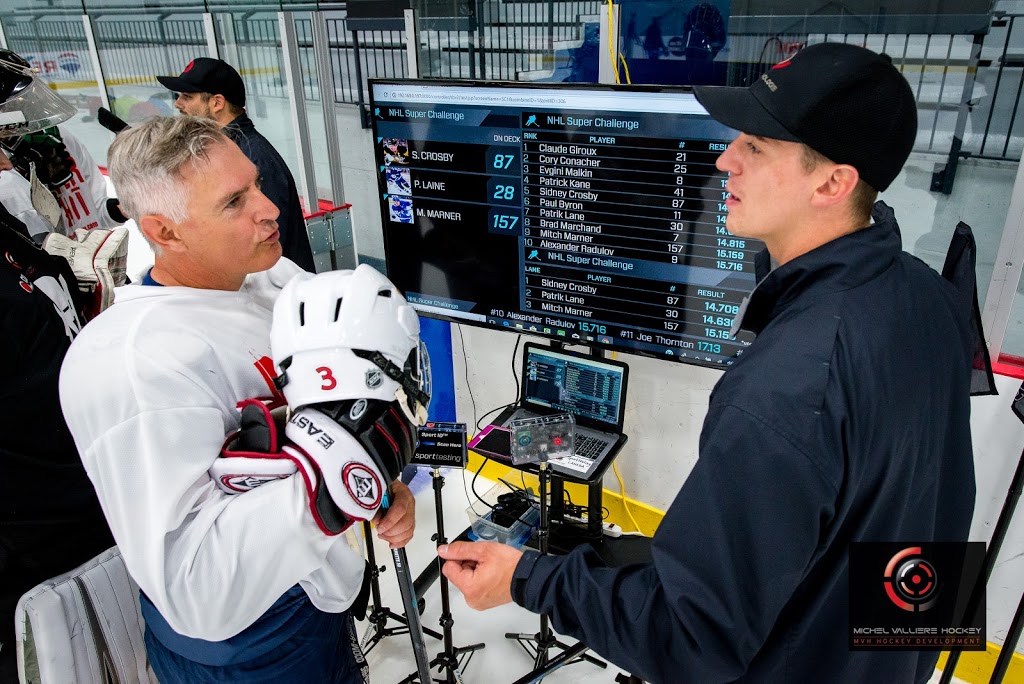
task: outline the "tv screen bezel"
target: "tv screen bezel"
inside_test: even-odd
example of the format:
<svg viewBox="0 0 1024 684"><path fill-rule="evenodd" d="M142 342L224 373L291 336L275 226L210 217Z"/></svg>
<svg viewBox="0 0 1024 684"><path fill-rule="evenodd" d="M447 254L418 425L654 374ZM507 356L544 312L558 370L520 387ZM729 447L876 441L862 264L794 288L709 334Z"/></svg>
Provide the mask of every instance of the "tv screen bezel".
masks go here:
<svg viewBox="0 0 1024 684"><path fill-rule="evenodd" d="M661 93L685 95L694 95L693 86L641 84L559 83L519 81L498 81L474 79L430 78L413 79L370 78L368 84L372 141L377 135L377 121L372 114L377 104L374 95L375 86L441 86L510 89L569 90L602 92ZM489 330L514 333L545 339L567 346L581 346L596 350L623 353L669 362L675 365L688 365L724 371L730 368L728 364L703 361L696 357L669 356L613 343L609 344L543 333L539 330L496 325L471 319L448 315L433 309L424 311L415 304L410 303L420 316L453 323L464 324ZM384 248L384 261L385 275L390 278L388 263L388 238L382 204L378 201L378 214L381 218L381 231ZM376 171L377 165L376 149L374 149L374 171L377 181L378 193L387 193L385 174Z"/></svg>

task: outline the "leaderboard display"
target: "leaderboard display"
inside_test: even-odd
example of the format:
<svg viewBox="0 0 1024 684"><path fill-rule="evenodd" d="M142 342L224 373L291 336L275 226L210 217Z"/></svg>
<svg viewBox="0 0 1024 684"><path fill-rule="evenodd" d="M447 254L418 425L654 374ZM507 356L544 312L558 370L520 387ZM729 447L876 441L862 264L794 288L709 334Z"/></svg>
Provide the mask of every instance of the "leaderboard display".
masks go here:
<svg viewBox="0 0 1024 684"><path fill-rule="evenodd" d="M373 122L388 275L417 309L430 315L549 337L563 342L593 345L708 366L729 366L753 339L746 333L731 334L742 300L756 285L755 258L765 249L762 242L731 235L726 228L727 175L714 164L736 133L711 119L686 89L625 90L599 86L538 86L457 82L375 81L371 83Z"/></svg>

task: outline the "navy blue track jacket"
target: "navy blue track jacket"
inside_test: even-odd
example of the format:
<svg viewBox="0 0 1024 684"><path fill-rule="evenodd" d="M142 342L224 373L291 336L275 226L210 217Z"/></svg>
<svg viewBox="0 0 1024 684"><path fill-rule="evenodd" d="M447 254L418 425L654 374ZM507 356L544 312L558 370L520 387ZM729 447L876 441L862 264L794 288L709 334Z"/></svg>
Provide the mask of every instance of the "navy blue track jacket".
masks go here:
<svg viewBox="0 0 1024 684"><path fill-rule="evenodd" d="M874 225L820 247L775 269L753 293L742 324L759 335L715 386L701 436L699 460L668 511L652 542L653 563L616 568L604 567L593 550L581 548L562 558L526 552L512 581L513 600L530 610L550 614L556 631L577 638L624 669L653 682L898 683L925 682L933 673L937 652L849 652L848 647L848 547L852 541L966 541L976 496L969 419L969 376L972 346L966 311L959 310L952 287L926 265L902 251L899 231L890 208L879 202Z"/></svg>
<svg viewBox="0 0 1024 684"><path fill-rule="evenodd" d="M252 121L246 114L242 114L224 127L223 132L236 143L249 160L258 168L261 178L261 190L280 211L278 223L283 254L306 271L316 272L302 209L294 180L283 158L264 136L257 131Z"/></svg>

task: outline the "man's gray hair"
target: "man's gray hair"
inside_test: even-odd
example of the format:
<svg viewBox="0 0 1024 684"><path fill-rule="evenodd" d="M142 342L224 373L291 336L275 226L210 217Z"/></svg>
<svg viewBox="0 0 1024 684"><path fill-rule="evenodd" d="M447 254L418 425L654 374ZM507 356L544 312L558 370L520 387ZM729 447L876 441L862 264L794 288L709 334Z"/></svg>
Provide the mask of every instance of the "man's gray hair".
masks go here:
<svg viewBox="0 0 1024 684"><path fill-rule="evenodd" d="M144 215L159 214L178 224L187 218L188 195L182 172L196 162L208 162L211 147L230 141L214 121L190 116L155 117L118 134L109 150L109 173L124 214L137 221Z"/></svg>

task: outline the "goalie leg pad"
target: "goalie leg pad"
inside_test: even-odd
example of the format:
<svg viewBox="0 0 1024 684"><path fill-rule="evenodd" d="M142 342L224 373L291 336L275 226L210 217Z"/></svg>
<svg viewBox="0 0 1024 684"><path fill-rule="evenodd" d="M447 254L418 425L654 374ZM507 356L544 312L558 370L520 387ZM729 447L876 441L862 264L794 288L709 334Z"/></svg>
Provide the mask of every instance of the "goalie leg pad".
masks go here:
<svg viewBox="0 0 1024 684"><path fill-rule="evenodd" d="M126 265L128 242L128 234L126 229L107 230L98 228L87 231L80 228L71 238L57 233L48 234L43 243L44 249L52 255L62 257L67 260L73 269L82 291L93 294L95 301L88 315L90 319L112 304L114 297L114 287L124 284L126 275Z"/></svg>

